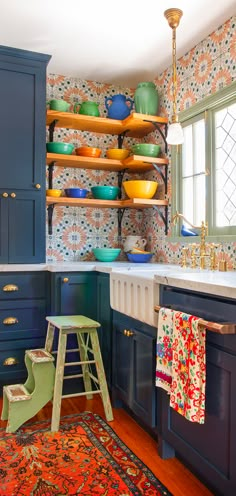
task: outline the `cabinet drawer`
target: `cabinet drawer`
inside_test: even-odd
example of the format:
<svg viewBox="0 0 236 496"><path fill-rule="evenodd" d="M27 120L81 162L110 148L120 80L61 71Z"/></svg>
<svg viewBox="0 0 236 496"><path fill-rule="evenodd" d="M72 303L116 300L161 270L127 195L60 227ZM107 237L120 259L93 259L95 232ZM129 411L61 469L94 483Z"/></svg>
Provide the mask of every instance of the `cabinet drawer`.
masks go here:
<svg viewBox="0 0 236 496"><path fill-rule="evenodd" d="M46 288L47 274L43 272L37 273L29 273L31 274L24 273L14 272L0 275L0 300L9 300L25 298L31 299L36 298L40 298L46 297Z"/></svg>
<svg viewBox="0 0 236 496"><path fill-rule="evenodd" d="M8 301L0 301L0 341L6 340L7 341L14 339L26 339L29 337L46 336L46 322L45 318L46 314L46 303L44 299L38 300Z"/></svg>
<svg viewBox="0 0 236 496"><path fill-rule="evenodd" d="M24 360L25 350L39 348L44 347L45 338L34 338L32 339L28 339L24 341L20 340L15 340L11 342L1 342L0 361L0 387L6 384L18 383L26 379L27 375L27 371Z"/></svg>

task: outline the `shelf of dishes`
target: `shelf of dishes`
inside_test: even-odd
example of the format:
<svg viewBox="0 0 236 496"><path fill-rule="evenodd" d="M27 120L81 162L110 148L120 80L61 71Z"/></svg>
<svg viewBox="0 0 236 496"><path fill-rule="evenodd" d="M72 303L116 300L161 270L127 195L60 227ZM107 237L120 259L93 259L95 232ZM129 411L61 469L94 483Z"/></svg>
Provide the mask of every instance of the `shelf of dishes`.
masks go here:
<svg viewBox="0 0 236 496"><path fill-rule="evenodd" d="M116 200L103 200L83 198L53 197L46 197L46 205L65 206L80 206L98 208L116 208L120 209L125 208L133 208L138 209L153 208L153 206L168 206L168 200L150 199L134 198L130 199Z"/></svg>
<svg viewBox="0 0 236 496"><path fill-rule="evenodd" d="M137 113L131 113L126 119L121 120L77 114L66 112L62 112L51 110L47 110L46 123L48 126L53 125L59 128L63 128L95 132L95 133L112 134L119 135L125 133L127 136L140 138L155 130L157 125L167 125L168 121L167 118L163 117Z"/></svg>
<svg viewBox="0 0 236 496"><path fill-rule="evenodd" d="M153 163L157 164L161 166L166 166L169 162L167 158L156 158L137 155L132 155L123 160L118 160L103 158L96 158L86 157L74 155L67 155L52 153L47 153L46 161L47 165L49 165L54 162L55 162L57 166L72 168L84 168L98 170L116 171L120 171L126 169L135 172L144 172L153 169Z"/></svg>

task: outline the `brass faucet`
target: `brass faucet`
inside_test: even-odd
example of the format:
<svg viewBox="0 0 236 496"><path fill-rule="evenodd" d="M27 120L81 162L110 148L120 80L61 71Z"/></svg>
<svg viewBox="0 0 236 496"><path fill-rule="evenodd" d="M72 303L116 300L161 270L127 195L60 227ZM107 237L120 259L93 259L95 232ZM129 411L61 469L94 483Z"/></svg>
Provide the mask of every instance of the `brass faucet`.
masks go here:
<svg viewBox="0 0 236 496"><path fill-rule="evenodd" d="M207 244L206 241L206 237L208 234L208 223L203 221L201 222L201 226L195 226L185 218L183 214L177 212L172 218L172 225L175 225L178 219L181 218L190 225L193 229L200 229L200 244L194 243L189 244L187 248L185 247L182 248L182 261L181 263L182 267L187 267L187 257L189 253L190 255L191 265L192 269L197 267L197 259L199 259L199 265L201 269L206 269L206 259L209 259L210 263L209 266L210 270L216 270L216 250L220 245L215 243ZM198 246L199 248L198 255L197 250Z"/></svg>

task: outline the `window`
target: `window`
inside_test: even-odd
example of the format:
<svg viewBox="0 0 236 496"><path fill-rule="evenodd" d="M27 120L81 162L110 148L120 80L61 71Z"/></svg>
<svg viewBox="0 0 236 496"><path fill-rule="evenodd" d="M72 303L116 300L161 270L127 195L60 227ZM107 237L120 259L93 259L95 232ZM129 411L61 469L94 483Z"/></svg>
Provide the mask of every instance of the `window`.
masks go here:
<svg viewBox="0 0 236 496"><path fill-rule="evenodd" d="M202 221L208 222L209 235L236 235L236 82L232 85L200 102L191 108L181 113L179 117L183 127L184 135L184 143L172 156L172 166L174 170L172 174L172 213L179 212L193 225L200 226Z"/></svg>

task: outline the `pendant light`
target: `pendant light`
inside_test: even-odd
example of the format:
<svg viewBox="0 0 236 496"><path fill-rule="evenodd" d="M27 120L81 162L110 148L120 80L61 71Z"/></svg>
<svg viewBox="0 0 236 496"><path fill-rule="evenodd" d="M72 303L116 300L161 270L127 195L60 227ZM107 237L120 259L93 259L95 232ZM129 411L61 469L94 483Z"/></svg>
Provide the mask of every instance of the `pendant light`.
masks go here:
<svg viewBox="0 0 236 496"><path fill-rule="evenodd" d="M163 13L167 20L169 25L172 29L172 72L173 80L172 78L173 96L173 113L170 126L169 124L166 141L170 145L174 145L183 144L184 140L183 130L180 123L178 122L178 118L176 108L177 86L176 61L176 29L178 26L181 18L183 14L182 10L175 8L170 8Z"/></svg>

